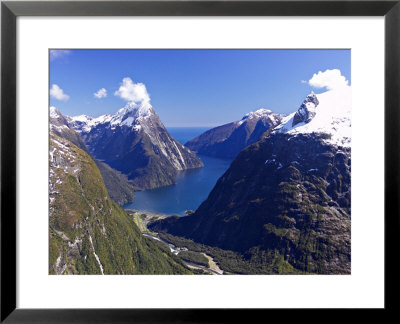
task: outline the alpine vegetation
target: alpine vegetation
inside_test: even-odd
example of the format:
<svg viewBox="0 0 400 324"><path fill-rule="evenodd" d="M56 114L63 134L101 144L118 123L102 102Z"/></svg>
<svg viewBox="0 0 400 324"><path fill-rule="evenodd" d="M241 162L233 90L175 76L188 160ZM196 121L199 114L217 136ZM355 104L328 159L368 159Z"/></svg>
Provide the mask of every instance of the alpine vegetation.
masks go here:
<svg viewBox="0 0 400 324"><path fill-rule="evenodd" d="M112 168L104 162L92 157L100 171L107 190L111 198L116 202L121 205L132 202L134 195L133 191L134 189L125 175ZM87 146L83 141L79 133L78 133L69 126L68 117L63 116L53 105L50 109L50 131L59 136L68 140L84 151L89 153Z"/></svg>
<svg viewBox="0 0 400 324"><path fill-rule="evenodd" d="M49 254L48 273L54 275L87 275L180 274L225 275L246 274L347 275L352 273L351 213L352 209L351 177L352 161L352 97L349 50L149 50L52 50L50 54L48 165L49 205ZM339 68L318 71L322 66Z"/></svg>
<svg viewBox="0 0 400 324"><path fill-rule="evenodd" d="M108 194L99 170L94 162L86 152L68 140L50 132L49 207L49 274L58 274L177 274L192 273L184 265L181 260L148 238L142 236L132 219L121 207L112 200Z"/></svg>
<svg viewBox="0 0 400 324"><path fill-rule="evenodd" d="M219 180L209 196L192 215L182 218L169 218L153 223L150 228L155 231L162 231L192 239L200 243L237 252L252 265L245 272L250 273L300 273L341 274L350 273L351 252L350 248L351 182L351 127L350 116L351 88L347 86L317 95L313 93L307 96L297 111L282 119L281 124L269 133L265 133L259 141L243 150L232 163L230 168Z"/></svg>

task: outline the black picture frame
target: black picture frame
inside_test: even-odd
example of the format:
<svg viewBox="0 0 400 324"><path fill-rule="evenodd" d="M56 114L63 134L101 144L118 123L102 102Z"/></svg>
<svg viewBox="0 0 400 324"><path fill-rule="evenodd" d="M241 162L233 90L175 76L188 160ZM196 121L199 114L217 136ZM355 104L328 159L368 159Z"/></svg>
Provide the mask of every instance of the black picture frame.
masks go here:
<svg viewBox="0 0 400 324"><path fill-rule="evenodd" d="M399 163L400 147L399 143L400 113L400 0L390 1L262 1L104 1L100 2L76 1L65 2L53 1L2 1L1 6L1 261L1 322L10 323L129 323L160 322L164 323L231 322L237 321L242 315L253 318L266 316L266 310L222 309L207 310L183 309L51 309L16 309L16 274L16 165L17 161L16 154L16 19L20 16L384 16L385 22L385 187L385 311L395 310L397 306L396 294L399 281L395 264L398 254L400 196L399 191Z"/></svg>

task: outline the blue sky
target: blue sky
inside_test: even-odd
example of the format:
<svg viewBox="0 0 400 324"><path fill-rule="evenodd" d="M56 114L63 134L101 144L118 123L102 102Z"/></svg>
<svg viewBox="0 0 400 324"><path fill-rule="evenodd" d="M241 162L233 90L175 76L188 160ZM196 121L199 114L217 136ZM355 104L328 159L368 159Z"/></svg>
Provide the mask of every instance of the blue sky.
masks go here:
<svg viewBox="0 0 400 324"><path fill-rule="evenodd" d="M126 104L127 97L121 94L121 86L124 78L131 78L133 87L138 83L144 84L134 88L146 93L149 97L162 122L167 126L215 126L241 119L244 114L262 108L267 108L279 113L291 113L297 109L306 95L312 90L317 93L326 91L330 84L347 80L351 84L351 57L350 50L59 50L50 52L50 105L58 108L63 114L72 116L83 114L95 117L104 114L113 113ZM323 72L313 78L314 73ZM336 69L340 71L329 71Z"/></svg>

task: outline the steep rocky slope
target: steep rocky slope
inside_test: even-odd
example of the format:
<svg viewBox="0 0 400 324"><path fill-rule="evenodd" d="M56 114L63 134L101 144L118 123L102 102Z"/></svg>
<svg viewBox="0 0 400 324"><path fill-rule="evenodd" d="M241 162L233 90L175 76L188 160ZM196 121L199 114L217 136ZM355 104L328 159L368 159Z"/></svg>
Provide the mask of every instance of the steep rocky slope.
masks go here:
<svg viewBox="0 0 400 324"><path fill-rule="evenodd" d="M50 131L59 136L71 142L83 150L87 152L88 150L84 142L79 133L78 133L73 129L69 126L68 117L62 115L60 111L55 107L51 106L49 110L49 127Z"/></svg>
<svg viewBox="0 0 400 324"><path fill-rule="evenodd" d="M157 231L163 231L193 239L198 242L240 252L247 260L261 264L267 269L278 263L277 273L289 273L299 270L310 273L335 274L345 274L351 272L351 125L350 121L351 93L350 86L318 95L310 94L297 111L285 118L280 126L269 134L265 134L261 140L243 150L233 162L228 170L219 180L207 199L192 216L181 218L170 218L152 224L151 228Z"/></svg>
<svg viewBox="0 0 400 324"><path fill-rule="evenodd" d="M199 136L187 142L185 146L198 153L211 156L225 158L235 158L239 152L247 146L258 141L264 132L277 126L281 120L281 116L266 109L258 109L260 110L246 114L241 120L210 129Z"/></svg>
<svg viewBox="0 0 400 324"><path fill-rule="evenodd" d="M177 171L194 168L203 167L202 161L194 153L174 139L167 131L153 108L147 103L136 104L130 103L113 115L106 115L95 118L80 116L69 118L70 125L80 133L90 151L97 159L104 160L108 165L126 175L132 184L138 189L149 189L174 184L176 180Z"/></svg>
<svg viewBox="0 0 400 324"><path fill-rule="evenodd" d="M133 192L134 188L128 181L127 177L109 166L104 162L92 157L100 171L110 197L119 204L122 205L133 201L134 194ZM78 132L71 128L68 121L68 117L63 116L55 107L50 107L50 129L55 134L71 142L86 152L89 153L88 149Z"/></svg>
<svg viewBox="0 0 400 324"><path fill-rule="evenodd" d="M98 168L94 162L87 153L69 141L50 132L49 215L49 274L176 274L191 273L178 258L149 239L142 236L139 230L127 213L109 197Z"/></svg>

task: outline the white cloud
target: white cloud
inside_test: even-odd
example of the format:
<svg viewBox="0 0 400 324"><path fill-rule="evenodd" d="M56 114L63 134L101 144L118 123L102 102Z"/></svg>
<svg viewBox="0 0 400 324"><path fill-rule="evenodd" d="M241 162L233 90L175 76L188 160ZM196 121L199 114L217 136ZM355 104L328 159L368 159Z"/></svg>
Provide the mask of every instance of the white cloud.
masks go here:
<svg viewBox="0 0 400 324"><path fill-rule="evenodd" d="M53 60L59 58L64 57L70 54L72 52L69 50L50 50L50 60Z"/></svg>
<svg viewBox="0 0 400 324"><path fill-rule="evenodd" d="M53 84L50 90L50 95L51 97L61 101L66 101L69 99L69 95L65 94L63 90L57 84Z"/></svg>
<svg viewBox="0 0 400 324"><path fill-rule="evenodd" d="M97 92L94 93L94 97L99 99L107 97L107 90L104 88L99 89Z"/></svg>
<svg viewBox="0 0 400 324"><path fill-rule="evenodd" d="M348 80L346 80L345 76L342 75L340 70L338 69L334 69L330 70L328 68L325 72L320 71L313 75L313 76L308 82L309 85L316 88L322 88L326 87L327 90L331 90L335 88L346 86L348 85Z"/></svg>
<svg viewBox="0 0 400 324"><path fill-rule="evenodd" d="M121 85L117 91L115 91L114 95L119 97L129 102L139 104L137 103L150 104L150 97L147 91L146 86L142 83L134 83L131 78L125 77L122 81Z"/></svg>

